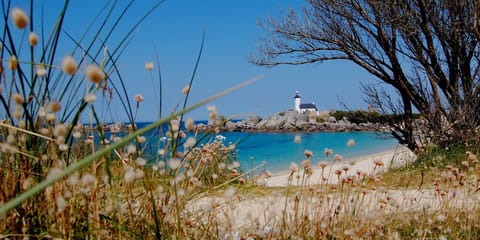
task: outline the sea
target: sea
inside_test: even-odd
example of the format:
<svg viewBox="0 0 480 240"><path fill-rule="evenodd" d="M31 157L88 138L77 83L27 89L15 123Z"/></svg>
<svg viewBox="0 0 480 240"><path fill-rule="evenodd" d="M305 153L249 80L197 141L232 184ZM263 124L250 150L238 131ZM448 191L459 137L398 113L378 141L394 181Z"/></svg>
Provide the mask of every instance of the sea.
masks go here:
<svg viewBox="0 0 480 240"><path fill-rule="evenodd" d="M288 171L291 163L295 163L299 164L305 159L304 152L306 150L313 152L312 162L317 163L323 161L333 161L335 153L341 155L345 161L351 158L359 158L381 152L392 150L398 145L398 141L392 138L388 134L377 132L367 132L360 131L356 132L283 132L279 133L261 132L223 132L213 135L210 139L214 139L223 141L227 145L231 143L236 143L236 156L241 165L242 170L246 170L254 168L264 163L267 165L256 169L267 170L274 172ZM327 157L324 153L327 148L332 150L334 153ZM147 121L143 123L137 123L137 127L141 127L149 124ZM298 143L295 142L295 136L300 136L301 141ZM354 146L347 145L350 140L354 140Z"/></svg>
<svg viewBox="0 0 480 240"><path fill-rule="evenodd" d="M243 140L237 146L237 156L242 166L247 166L248 170L266 161L266 169L274 172L287 171L291 163L295 163L299 165L305 158L304 152L309 149L313 154L310 160L314 163L318 163L322 161L333 161L335 154L339 154L346 160L353 158L361 158L375 153L394 150L398 142L387 135L374 132L308 132L286 133L254 133L230 132L221 134L227 142L235 142L239 140ZM330 149L334 152L328 157L325 154L325 149ZM295 139L296 135L300 136L301 141L296 144ZM346 144L351 140L355 141L353 147Z"/></svg>

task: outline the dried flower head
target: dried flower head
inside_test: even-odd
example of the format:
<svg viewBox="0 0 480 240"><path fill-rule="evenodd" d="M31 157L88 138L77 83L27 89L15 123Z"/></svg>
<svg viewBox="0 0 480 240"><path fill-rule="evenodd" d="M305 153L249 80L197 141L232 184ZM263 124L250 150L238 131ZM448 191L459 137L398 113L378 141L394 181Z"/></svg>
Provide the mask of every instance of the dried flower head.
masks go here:
<svg viewBox="0 0 480 240"><path fill-rule="evenodd" d="M63 196L59 195L57 195L56 198L57 211L61 213L65 209L67 205L67 201L65 200Z"/></svg>
<svg viewBox="0 0 480 240"><path fill-rule="evenodd" d="M17 105L20 105L24 103L24 99L23 96L18 93L14 93L12 96L12 97L14 101Z"/></svg>
<svg viewBox="0 0 480 240"><path fill-rule="evenodd" d="M301 136L299 135L295 135L294 142L296 144L302 143L301 142Z"/></svg>
<svg viewBox="0 0 480 240"><path fill-rule="evenodd" d="M90 65L87 66L86 69L85 73L87 78L91 80L90 81L96 84L100 83L105 77L106 76L102 69L95 65L90 64Z"/></svg>
<svg viewBox="0 0 480 240"><path fill-rule="evenodd" d="M305 149L304 154L306 157L307 158L309 158L313 156L313 155L312 151L308 150L306 150Z"/></svg>
<svg viewBox="0 0 480 240"><path fill-rule="evenodd" d="M144 97L140 94L136 94L134 97L134 99L137 103L138 104L144 101Z"/></svg>
<svg viewBox="0 0 480 240"><path fill-rule="evenodd" d="M240 166L240 162L238 161L234 161L232 164L233 168L239 168Z"/></svg>
<svg viewBox="0 0 480 240"><path fill-rule="evenodd" d="M60 111L61 109L61 105L59 101L53 100L48 103L48 108L51 113L55 113Z"/></svg>
<svg viewBox="0 0 480 240"><path fill-rule="evenodd" d="M328 148L327 147L324 151L324 153L327 157L333 153L333 150Z"/></svg>
<svg viewBox="0 0 480 240"><path fill-rule="evenodd" d="M78 130L74 130L72 133L72 135L75 139L79 139L82 135L82 132Z"/></svg>
<svg viewBox="0 0 480 240"><path fill-rule="evenodd" d="M19 105L15 105L13 113L14 118L19 119L21 118L22 114L23 111L21 106Z"/></svg>
<svg viewBox="0 0 480 240"><path fill-rule="evenodd" d="M8 66L10 70L16 70L18 66L18 60L16 56L12 55L9 60L8 62Z"/></svg>
<svg viewBox="0 0 480 240"><path fill-rule="evenodd" d="M185 127L187 131L188 132L189 132L193 131L195 127L194 120L192 118L188 118L185 123Z"/></svg>
<svg viewBox="0 0 480 240"><path fill-rule="evenodd" d="M66 134L67 130L67 128L65 124L59 124L55 126L54 131L54 136L58 137L60 136L64 136Z"/></svg>
<svg viewBox="0 0 480 240"><path fill-rule="evenodd" d="M149 71L153 70L154 66L153 62L148 62L146 63L145 64L145 69Z"/></svg>
<svg viewBox="0 0 480 240"><path fill-rule="evenodd" d="M96 101L96 96L95 94L87 93L84 98L85 102L89 103L90 104L91 104Z"/></svg>
<svg viewBox="0 0 480 240"><path fill-rule="evenodd" d="M178 132L180 129L180 121L177 119L172 119L170 122L170 128L172 132ZM182 136L177 136L180 137Z"/></svg>
<svg viewBox="0 0 480 240"><path fill-rule="evenodd" d="M144 158L138 157L135 161L135 163L136 165L141 167L146 165L146 160Z"/></svg>
<svg viewBox="0 0 480 240"><path fill-rule="evenodd" d="M335 154L334 160L337 161L342 161L343 159L343 157L341 155L337 154Z"/></svg>
<svg viewBox="0 0 480 240"><path fill-rule="evenodd" d="M27 180L26 178L22 185L22 189L25 190L29 189L32 185L33 181L33 178L32 177L28 177Z"/></svg>
<svg viewBox="0 0 480 240"><path fill-rule="evenodd" d="M373 160L374 162L375 167L382 167L384 164L382 160L380 159L375 159Z"/></svg>
<svg viewBox="0 0 480 240"><path fill-rule="evenodd" d="M28 41L29 39L29 44L32 46L36 46L38 43L38 37L36 33L32 32L29 34Z"/></svg>
<svg viewBox="0 0 480 240"><path fill-rule="evenodd" d="M189 93L190 89L190 86L189 85L185 86L182 90L182 94L187 95L185 94Z"/></svg>
<svg viewBox="0 0 480 240"><path fill-rule="evenodd" d="M38 77L44 77L46 74L46 70L44 66L42 65L36 65L36 73Z"/></svg>
<svg viewBox="0 0 480 240"><path fill-rule="evenodd" d="M187 139L184 144L184 148L189 149L189 148L193 148L195 146L196 142L196 138L194 137L191 137L187 138Z"/></svg>
<svg viewBox="0 0 480 240"><path fill-rule="evenodd" d="M133 168L130 167L126 169L124 176L124 181L127 183L132 183L135 179L135 172Z"/></svg>
<svg viewBox="0 0 480 240"><path fill-rule="evenodd" d="M57 117L55 113L47 113L46 118L47 121L51 122L55 122L57 119Z"/></svg>
<svg viewBox="0 0 480 240"><path fill-rule="evenodd" d="M132 144L129 144L127 147L127 152L129 155L133 155L136 151L136 146Z"/></svg>
<svg viewBox="0 0 480 240"><path fill-rule="evenodd" d="M209 111L209 117L210 119L214 119L217 115L217 110L216 106L212 105L208 105L210 106L207 106L207 110Z"/></svg>
<svg viewBox="0 0 480 240"><path fill-rule="evenodd" d="M347 142L347 146L349 147L353 147L355 144L355 140L353 139L349 139Z"/></svg>
<svg viewBox="0 0 480 240"><path fill-rule="evenodd" d="M323 161L319 163L319 166L323 169L327 167L328 165L328 163L324 161Z"/></svg>
<svg viewBox="0 0 480 240"><path fill-rule="evenodd" d="M20 29L24 29L28 24L29 20L27 15L22 9L18 8L13 8L11 11L11 19L13 23L16 27Z"/></svg>
<svg viewBox="0 0 480 240"><path fill-rule="evenodd" d="M59 145L59 149L61 152L65 152L69 149L69 145L68 145L64 143Z"/></svg>
<svg viewBox="0 0 480 240"><path fill-rule="evenodd" d="M81 180L81 183L85 186L94 186L96 183L96 179L94 175L86 173L88 174L86 174L82 176L80 182Z"/></svg>
<svg viewBox="0 0 480 240"><path fill-rule="evenodd" d="M77 68L77 64L75 60L72 56L66 56L62 61L62 68L63 72L69 75L73 75L75 72Z"/></svg>
<svg viewBox="0 0 480 240"><path fill-rule="evenodd" d="M297 164L292 162L290 165L290 171L291 173L298 172L299 168Z"/></svg>
<svg viewBox="0 0 480 240"><path fill-rule="evenodd" d="M177 158L173 158L169 160L168 163L168 167L172 169L173 170L175 170L179 168L181 164L181 160Z"/></svg>
<svg viewBox="0 0 480 240"><path fill-rule="evenodd" d="M146 142L146 140L147 140L145 136L138 136L137 138L137 142L141 144Z"/></svg>

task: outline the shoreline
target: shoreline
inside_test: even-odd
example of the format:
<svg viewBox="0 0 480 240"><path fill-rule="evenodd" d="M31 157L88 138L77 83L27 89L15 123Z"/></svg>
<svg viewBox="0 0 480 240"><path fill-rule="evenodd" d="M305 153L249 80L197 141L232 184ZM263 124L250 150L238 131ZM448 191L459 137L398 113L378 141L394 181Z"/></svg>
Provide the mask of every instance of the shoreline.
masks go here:
<svg viewBox="0 0 480 240"><path fill-rule="evenodd" d="M393 150L382 151L366 155L344 159L341 161L324 162L328 164L323 170L323 176L322 173L322 169L319 165L319 162L312 162L311 166L313 173L310 177L306 178L306 185L331 184L336 184L340 180L354 176L363 176L370 175L391 169L400 167L406 165L415 161L416 157L412 152L405 147L398 144ZM269 178L261 179L267 187L282 187L290 185L295 186L302 184L301 180L304 175L304 171L302 166L298 166L300 171L294 173L289 184L289 177L291 172L287 170L273 172ZM338 176L334 173L339 169L342 174Z"/></svg>

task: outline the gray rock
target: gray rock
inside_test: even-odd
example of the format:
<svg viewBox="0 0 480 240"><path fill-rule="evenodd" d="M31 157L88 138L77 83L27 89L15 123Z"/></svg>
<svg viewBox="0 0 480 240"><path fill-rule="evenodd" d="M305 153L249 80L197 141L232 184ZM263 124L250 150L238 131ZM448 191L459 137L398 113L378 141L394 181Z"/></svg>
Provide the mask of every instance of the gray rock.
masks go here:
<svg viewBox="0 0 480 240"><path fill-rule="evenodd" d="M230 121L228 121L226 122L224 128L225 126L226 131L233 132L231 131L235 131L236 127L234 123Z"/></svg>
<svg viewBox="0 0 480 240"><path fill-rule="evenodd" d="M327 120L328 122L332 123L336 123L337 121L335 117L333 116L329 116Z"/></svg>
<svg viewBox="0 0 480 240"><path fill-rule="evenodd" d="M220 115L216 115L214 118L210 118L207 123L207 126L210 127L223 127L225 124L226 118L224 116Z"/></svg>
<svg viewBox="0 0 480 240"><path fill-rule="evenodd" d="M249 117L243 121L244 123L244 125L249 126L254 126L259 123L262 119L257 115L253 115Z"/></svg>
<svg viewBox="0 0 480 240"><path fill-rule="evenodd" d="M318 131L333 132L356 131L377 131L381 130L388 131L388 128L381 124L375 123L360 123L358 124L352 123L345 117L337 121L334 116L330 116L326 122L318 123L319 122L309 120L308 113L299 113L293 110L287 110L289 111L276 113L268 117L263 119L256 115L252 115L244 120L236 122L226 121L225 117L220 115L216 116L214 119L210 119L207 124L197 124L197 131L206 131L213 128L219 127L221 131L260 131L275 132L279 131L283 132L304 131Z"/></svg>

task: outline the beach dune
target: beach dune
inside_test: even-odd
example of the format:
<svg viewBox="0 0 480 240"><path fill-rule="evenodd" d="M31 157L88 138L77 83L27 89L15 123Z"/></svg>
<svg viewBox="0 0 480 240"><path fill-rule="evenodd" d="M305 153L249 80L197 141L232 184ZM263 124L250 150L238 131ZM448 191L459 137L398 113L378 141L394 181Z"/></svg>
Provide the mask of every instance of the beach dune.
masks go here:
<svg viewBox="0 0 480 240"><path fill-rule="evenodd" d="M361 156L328 163L324 169L317 163L311 163L313 172L311 176L307 178L304 178L304 171L302 166L299 166L299 171L294 173L292 177L290 177L291 172L287 171L275 173L270 177L266 179L263 179L265 185L269 187L278 187L290 185L295 186L301 184L313 185L318 184L335 184L343 178L359 175L371 175L394 168L397 168L413 162L416 158L415 154L403 146L398 145L394 150L380 152L365 156ZM342 173L339 175L335 174L337 173Z"/></svg>

